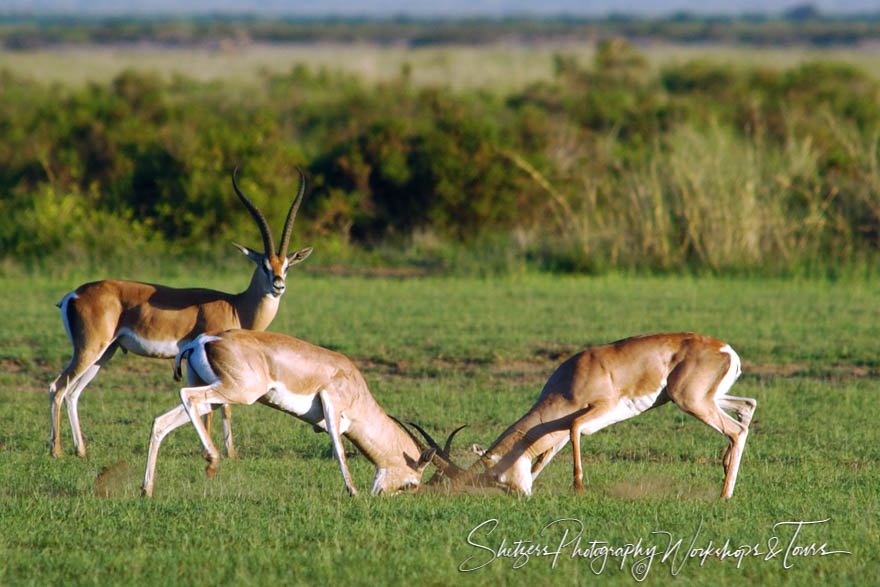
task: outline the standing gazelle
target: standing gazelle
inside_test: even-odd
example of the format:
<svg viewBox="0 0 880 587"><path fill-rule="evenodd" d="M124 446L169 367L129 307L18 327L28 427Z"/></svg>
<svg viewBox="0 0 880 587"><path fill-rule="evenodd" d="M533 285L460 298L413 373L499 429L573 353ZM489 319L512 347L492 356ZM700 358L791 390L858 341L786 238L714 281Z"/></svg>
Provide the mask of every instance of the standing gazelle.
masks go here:
<svg viewBox="0 0 880 587"><path fill-rule="evenodd" d="M86 452L78 417L77 404L83 390L119 348L148 357L173 358L182 347L204 332L236 328L265 329L270 324L278 309L289 267L306 259L313 250L309 247L287 255L293 224L305 190L305 178L300 170L300 191L289 209L277 254L266 218L240 190L233 171L232 179L235 192L254 218L261 233L264 247L263 253L232 243L257 266L246 291L236 294L204 289L181 289L130 281L105 280L82 285L59 301L63 323L73 346L73 357L49 387L51 410L51 455L62 457L60 434L61 404L65 399L77 453L85 458ZM225 429L227 452L234 453L227 411Z"/></svg>
<svg viewBox="0 0 880 587"><path fill-rule="evenodd" d="M593 433L611 424L630 418L669 401L727 437L730 443L723 459L725 474L721 498L732 497L739 466L756 403L755 399L730 396L728 392L742 371L740 359L730 346L720 340L699 334L681 333L637 336L606 345L589 348L563 362L549 378L534 406L498 438L472 467L459 475L451 475L453 488L471 483L489 483L527 495L531 494L533 480L570 439L574 454L574 489L583 491L580 447L580 435ZM729 416L724 410L736 412L738 421Z"/></svg>
<svg viewBox="0 0 880 587"><path fill-rule="evenodd" d="M201 335L179 352L174 364L179 379L181 359L187 359L187 386L180 389L181 405L156 418L151 433L143 489L145 497L152 494L158 452L162 441L168 433L189 421L194 425L203 444L208 465L206 472L211 478L218 468L219 454L199 417L224 404L252 404L257 401L296 417L330 434L333 453L341 470L346 487L351 495L357 494L347 466L342 441L343 434L376 466L372 489L372 495L391 494L419 486L424 467L435 458L435 451L416 443L415 439L382 410L369 391L361 373L346 356L282 334L244 330L231 330L215 335Z"/></svg>

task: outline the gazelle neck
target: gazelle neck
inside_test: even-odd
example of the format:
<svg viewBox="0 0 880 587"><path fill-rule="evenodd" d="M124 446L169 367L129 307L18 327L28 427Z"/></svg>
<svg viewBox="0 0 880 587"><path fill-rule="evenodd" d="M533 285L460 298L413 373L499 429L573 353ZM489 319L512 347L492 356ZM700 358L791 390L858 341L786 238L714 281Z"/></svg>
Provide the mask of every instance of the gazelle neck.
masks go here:
<svg viewBox="0 0 880 587"><path fill-rule="evenodd" d="M258 265L253 274L249 286L245 291L237 295L234 302L239 318L241 328L253 330L265 330L270 324L276 315L280 302L281 297L267 293L269 288L265 282L265 275Z"/></svg>
<svg viewBox="0 0 880 587"><path fill-rule="evenodd" d="M419 459L420 450L413 440L390 418L376 405L376 412L353 422L346 435L358 448L377 468L386 469L398 467L410 467Z"/></svg>

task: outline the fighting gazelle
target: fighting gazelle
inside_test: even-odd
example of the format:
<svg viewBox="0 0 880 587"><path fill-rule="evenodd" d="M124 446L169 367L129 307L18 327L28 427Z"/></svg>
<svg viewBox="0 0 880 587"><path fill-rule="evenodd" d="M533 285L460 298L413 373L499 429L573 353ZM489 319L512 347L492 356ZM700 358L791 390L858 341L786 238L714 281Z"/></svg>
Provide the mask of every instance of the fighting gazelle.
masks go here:
<svg viewBox="0 0 880 587"><path fill-rule="evenodd" d="M669 401L727 437L730 444L723 458L725 476L720 498L732 497L739 466L756 403L754 399L727 395L741 372L741 360L728 344L711 337L689 333L636 336L602 346L591 347L563 362L550 377L533 407L498 438L472 467L462 473L450 475L453 489L468 484L490 484L527 495L531 494L533 481L554 456L571 440L574 454L574 489L583 491L580 447L580 435L593 433L611 424L630 418ZM732 418L725 410L735 412L737 419Z"/></svg>
<svg viewBox="0 0 880 587"><path fill-rule="evenodd" d="M162 441L168 433L189 421L194 425L204 446L208 477L212 477L218 468L219 455L200 417L223 404L251 404L257 401L275 409L288 413L329 434L333 453L341 470L345 485L350 495L358 494L349 473L341 438L346 435L376 467L371 493L388 495L419 487L425 466L432 461L440 468L444 463L434 449L427 449L395 420L387 415L371 395L361 373L347 357L338 353L282 334L247 330L229 330L215 335L203 334L181 349L175 361L176 376L180 378L180 363L187 359L187 386L180 389L181 405L156 418L151 431L143 489L144 496L152 495L158 452Z"/></svg>
<svg viewBox="0 0 880 587"><path fill-rule="evenodd" d="M78 417L77 404L83 390L119 348L147 357L174 358L179 350L201 333L236 328L265 329L275 316L283 293L288 269L307 258L313 249L308 247L287 255L293 224L305 190L305 178L300 170L300 189L288 212L277 253L268 223L262 213L240 190L233 171L232 180L235 193L254 218L262 236L264 253L233 243L245 255L257 265L246 291L236 294L204 289L177 289L164 286L130 281L106 280L84 284L65 296L58 304L64 325L73 347L73 357L49 387L51 409L50 442L51 455L62 457L60 438L61 404L65 399L77 453L85 458L86 452ZM227 409L224 413L227 453L234 454Z"/></svg>

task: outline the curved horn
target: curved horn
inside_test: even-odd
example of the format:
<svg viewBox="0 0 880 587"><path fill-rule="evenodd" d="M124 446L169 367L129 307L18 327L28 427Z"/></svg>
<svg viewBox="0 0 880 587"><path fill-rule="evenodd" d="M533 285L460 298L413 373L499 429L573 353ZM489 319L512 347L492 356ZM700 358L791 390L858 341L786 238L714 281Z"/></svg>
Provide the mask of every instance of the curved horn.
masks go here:
<svg viewBox="0 0 880 587"><path fill-rule="evenodd" d="M422 428L417 424L413 422L408 423L415 428L424 436L430 447L434 448L443 456L451 462L451 458L449 458L449 452L453 440L457 433L467 426L467 423L455 429L448 437L443 448L441 449L434 439Z"/></svg>
<svg viewBox="0 0 880 587"><path fill-rule="evenodd" d="M409 424L418 430L424 436L430 447L436 450L436 454L443 463L442 471L446 475L451 478L463 473L464 469L456 464L452 459L448 452L453 439L458 432L467 426L463 425L453 431L448 437L444 448L441 448L427 432L416 423L410 422Z"/></svg>
<svg viewBox="0 0 880 587"><path fill-rule="evenodd" d="M263 240L265 255L271 255L274 251L274 245L270 229L268 223L263 215L259 210L240 190L236 180L237 166L232 173L232 181L235 192L245 206L250 212L259 227Z"/></svg>
<svg viewBox="0 0 880 587"><path fill-rule="evenodd" d="M401 421L395 417L389 414L389 417L403 429L410 437L414 442L420 452L424 452L428 447Z"/></svg>
<svg viewBox="0 0 880 587"><path fill-rule="evenodd" d="M467 427L467 424L464 424L453 431L449 436L444 446L444 453L448 454L451 447L452 441L456 434L462 430L463 428Z"/></svg>
<svg viewBox="0 0 880 587"><path fill-rule="evenodd" d="M432 461L438 470L448 477L452 478L462 473L463 469L451 461L447 453L443 452L440 448L422 428L415 424L409 423L417 428L428 440L430 446L426 446L405 424L393 416L389 415L389 417L402 427L414 442L421 453L433 448L435 452ZM460 428L450 436L454 436Z"/></svg>
<svg viewBox="0 0 880 587"><path fill-rule="evenodd" d="M297 196L290 208L285 222L278 254L279 257L285 257L287 254L288 246L293 225L299 207L303 198L306 186L306 178L301 168L297 167L300 177L300 188Z"/></svg>

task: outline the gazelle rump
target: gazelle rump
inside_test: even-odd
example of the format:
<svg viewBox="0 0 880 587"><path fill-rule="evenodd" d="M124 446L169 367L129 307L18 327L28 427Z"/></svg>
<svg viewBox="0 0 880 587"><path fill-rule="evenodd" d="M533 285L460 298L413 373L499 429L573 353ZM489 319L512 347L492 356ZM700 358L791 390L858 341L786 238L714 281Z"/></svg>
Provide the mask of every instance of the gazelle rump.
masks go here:
<svg viewBox="0 0 880 587"><path fill-rule="evenodd" d="M251 214L260 230L264 246L264 253L236 244L237 248L257 265L246 291L234 294L206 289L182 289L131 281L107 280L84 284L65 296L58 304L66 331L73 347L73 357L49 387L51 412L50 429L50 449L53 456L62 457L60 438L61 405L65 400L77 453L85 458L86 451L78 416L78 400L84 389L119 348L148 357L173 358L181 348L201 333L236 328L265 329L276 315L281 297L285 290L287 269L307 258L313 249L308 247L288 255L287 251L294 221L305 191L305 178L300 170L301 180L300 189L289 210L277 252L266 218L239 189L234 172L232 178L235 193ZM224 421L227 453L234 453L227 408Z"/></svg>
<svg viewBox="0 0 880 587"><path fill-rule="evenodd" d="M187 359L187 386L180 389L181 405L156 418L151 433L143 489L144 496L152 495L157 457L161 442L169 432L189 421L194 425L204 446L208 462L207 473L211 478L218 468L219 456L199 417L222 404L251 404L258 402L290 414L330 435L333 453L342 473L346 488L351 495L357 494L348 469L341 437L346 435L376 467L371 491L373 495L392 494L418 486L425 467L435 455L433 449L425 450L382 409L372 396L361 373L349 359L341 354L283 334L245 330L231 330L215 335L201 335L182 349L175 360L178 373L182 359Z"/></svg>
<svg viewBox="0 0 880 587"><path fill-rule="evenodd" d="M756 400L727 395L741 372L740 359L729 345L712 337L689 333L638 336L587 349L563 362L549 378L534 406L498 438L472 467L451 479L453 488L472 483L492 484L527 495L531 495L533 480L570 439L574 454L574 489L583 491L579 435L593 433L609 425L635 416L669 401L727 437L730 444L723 458L725 476L720 498L732 496ZM738 419L731 418L724 410L734 411Z"/></svg>

